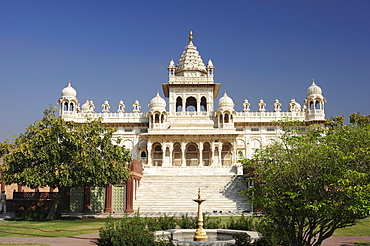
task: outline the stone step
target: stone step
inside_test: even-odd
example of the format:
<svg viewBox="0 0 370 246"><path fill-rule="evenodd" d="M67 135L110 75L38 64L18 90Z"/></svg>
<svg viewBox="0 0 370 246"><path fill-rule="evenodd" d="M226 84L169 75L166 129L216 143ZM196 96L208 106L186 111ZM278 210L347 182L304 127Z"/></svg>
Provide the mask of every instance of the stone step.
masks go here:
<svg viewBox="0 0 370 246"><path fill-rule="evenodd" d="M203 209L208 212L219 211L241 211L250 209L250 205L244 202L246 197L240 195L238 192L246 187L245 183L239 181L243 179L240 175L237 175L236 168L192 167L183 168L182 166L177 168L146 168L142 179L136 193L136 199L134 202L134 209L138 209L142 212L196 212L197 208L197 204L193 200L197 198L198 189L200 188L202 198L207 200L202 205Z"/></svg>

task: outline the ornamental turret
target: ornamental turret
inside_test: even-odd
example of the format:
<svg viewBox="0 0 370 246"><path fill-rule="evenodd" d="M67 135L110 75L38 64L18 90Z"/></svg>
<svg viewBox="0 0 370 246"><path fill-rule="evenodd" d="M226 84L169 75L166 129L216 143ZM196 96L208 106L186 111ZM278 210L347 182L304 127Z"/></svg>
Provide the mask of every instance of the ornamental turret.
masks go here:
<svg viewBox="0 0 370 246"><path fill-rule="evenodd" d="M70 82L69 80L67 87L65 87L62 91L62 96L58 101L60 111L60 115L67 115L71 116L75 114L75 113L79 111L79 102L77 99L77 94L76 90L72 87Z"/></svg>
<svg viewBox="0 0 370 246"><path fill-rule="evenodd" d="M282 104L278 101L280 100L276 99L273 105L274 107L274 112L280 112L281 110L281 108Z"/></svg>
<svg viewBox="0 0 370 246"><path fill-rule="evenodd" d="M110 106L108 101L106 99L102 105L102 112L105 113L109 113L110 111Z"/></svg>
<svg viewBox="0 0 370 246"><path fill-rule="evenodd" d="M125 105L123 101L121 99L118 106L118 108L117 112L120 113L124 113L125 111Z"/></svg>
<svg viewBox="0 0 370 246"><path fill-rule="evenodd" d="M94 113L95 107L95 106L92 100L88 100L88 98L85 103L82 106L82 113L88 114L93 113Z"/></svg>
<svg viewBox="0 0 370 246"><path fill-rule="evenodd" d="M292 98L290 101L290 102L288 106L288 111L291 112L297 112L301 111L301 105L297 102L296 102L295 98Z"/></svg>
<svg viewBox="0 0 370 246"><path fill-rule="evenodd" d="M225 91L223 96L219 99L218 106L218 112L217 110L216 115L217 123L219 128L234 128L234 116L236 115L236 111L234 109L234 105L235 105L232 99L227 95L226 91Z"/></svg>
<svg viewBox="0 0 370 246"><path fill-rule="evenodd" d="M308 88L306 92L307 96L305 100L304 101L306 108L307 112L308 120L325 120L324 103L325 105L326 100L327 99L323 97L322 93L322 89L318 86L315 83L314 79L312 79L312 83L310 87Z"/></svg>
<svg viewBox="0 0 370 246"><path fill-rule="evenodd" d="M149 106L148 104L149 110L147 114L149 118L149 127L153 129L158 128L163 128L167 117L166 106L166 101L159 95L158 91L155 97L151 99Z"/></svg>

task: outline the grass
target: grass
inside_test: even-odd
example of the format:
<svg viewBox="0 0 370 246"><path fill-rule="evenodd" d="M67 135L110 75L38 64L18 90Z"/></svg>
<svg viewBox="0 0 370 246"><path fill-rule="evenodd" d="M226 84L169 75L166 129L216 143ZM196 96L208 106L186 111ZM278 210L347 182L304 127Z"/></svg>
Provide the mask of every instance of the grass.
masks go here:
<svg viewBox="0 0 370 246"><path fill-rule="evenodd" d="M354 245L357 246L370 246L370 241L362 241L358 242L354 242Z"/></svg>
<svg viewBox="0 0 370 246"><path fill-rule="evenodd" d="M77 219L75 220L62 220L46 221L42 222L38 221L18 221L0 220L0 237L68 237L92 233L96 233L104 226L106 219ZM349 227L338 229L335 231L334 236L370 236L370 217L360 221L356 225ZM211 217L211 219L221 218L223 225L229 220L229 217L219 216L221 217ZM370 246L370 243L364 244L366 242L358 242L357 245L362 246ZM4 246L1 243L0 246Z"/></svg>
<svg viewBox="0 0 370 246"><path fill-rule="evenodd" d="M94 219L96 220L86 219L87 220L81 219L83 220L63 220L45 221L41 222L37 221L12 221L4 220L0 221L0 237L68 237L92 233L99 232L99 229L104 226L106 220L102 220Z"/></svg>
<svg viewBox="0 0 370 246"><path fill-rule="evenodd" d="M370 236L370 217L367 218L359 221L356 225L344 228L337 229L334 233L333 237L334 236Z"/></svg>

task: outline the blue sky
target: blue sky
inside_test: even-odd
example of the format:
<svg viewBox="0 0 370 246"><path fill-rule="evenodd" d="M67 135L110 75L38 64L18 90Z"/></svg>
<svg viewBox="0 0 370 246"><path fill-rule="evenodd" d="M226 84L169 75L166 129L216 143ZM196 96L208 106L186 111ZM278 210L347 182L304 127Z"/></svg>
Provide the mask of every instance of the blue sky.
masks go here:
<svg viewBox="0 0 370 246"><path fill-rule="evenodd" d="M215 81L222 84L218 99L225 89L234 102L236 111L241 111L243 99L249 99L252 111L256 111L258 102L262 98L267 104L267 111L273 111L272 102L278 97L285 111L292 96L302 104L313 77L327 99L326 116L348 115L354 112L370 115L370 0L347 1L335 0L305 1L301 0L209 1L162 1L158 0L138 1L102 1L92 0L80 1L2 0L0 4L0 104L0 142L24 131L27 125L41 118L44 109L56 104L61 95L61 90L71 81L81 105L88 98L94 101L97 111L101 111L101 105L106 99L110 102L112 110L116 110L119 100L125 101L127 112L132 112L132 105L137 98L145 111L151 98L155 96L157 89L163 97L161 84L167 82L167 67L171 58L177 62L188 41L189 30L193 30L194 42L204 61L212 60L215 66Z"/></svg>

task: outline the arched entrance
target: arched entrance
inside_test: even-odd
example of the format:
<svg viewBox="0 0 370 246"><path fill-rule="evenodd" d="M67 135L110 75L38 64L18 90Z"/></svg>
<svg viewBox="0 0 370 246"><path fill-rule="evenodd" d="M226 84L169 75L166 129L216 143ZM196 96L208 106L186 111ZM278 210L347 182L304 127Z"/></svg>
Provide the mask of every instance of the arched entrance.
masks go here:
<svg viewBox="0 0 370 246"><path fill-rule="evenodd" d="M189 166L198 166L199 164L199 151L197 145L194 143L189 143L186 147L186 152L185 157L186 155L186 165Z"/></svg>
<svg viewBox="0 0 370 246"><path fill-rule="evenodd" d="M211 151L210 144L207 142L203 144L202 158L203 160L203 166L210 166L211 162Z"/></svg>
<svg viewBox="0 0 370 246"><path fill-rule="evenodd" d="M232 162L231 145L232 144L226 143L222 146L221 156L222 166L231 166Z"/></svg>
<svg viewBox="0 0 370 246"><path fill-rule="evenodd" d="M181 151L181 147L180 143L176 143L174 144L173 153L173 166L181 166L182 155Z"/></svg>
<svg viewBox="0 0 370 246"><path fill-rule="evenodd" d="M153 165L156 166L162 166L163 158L163 151L161 145L162 144L156 143L154 144L153 153Z"/></svg>

